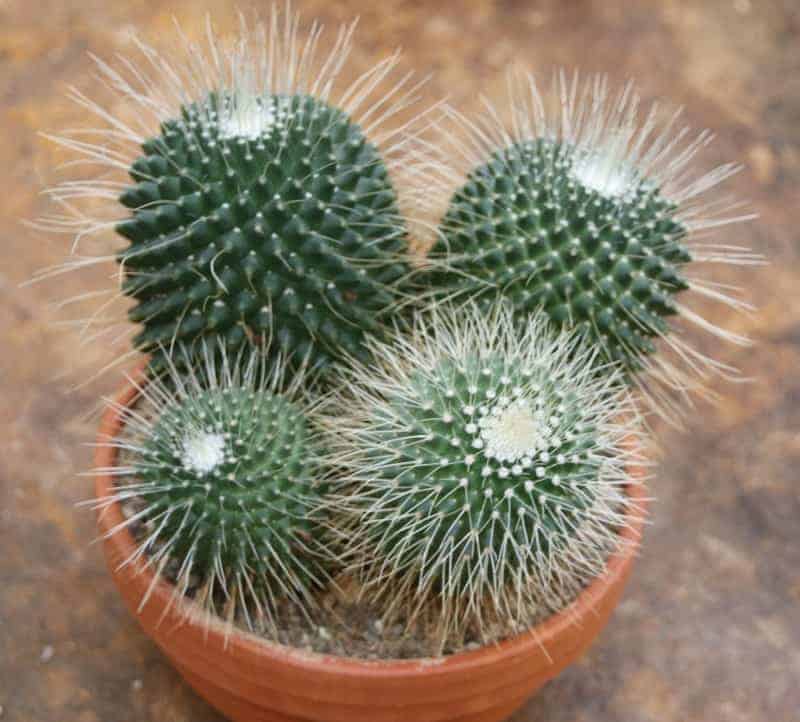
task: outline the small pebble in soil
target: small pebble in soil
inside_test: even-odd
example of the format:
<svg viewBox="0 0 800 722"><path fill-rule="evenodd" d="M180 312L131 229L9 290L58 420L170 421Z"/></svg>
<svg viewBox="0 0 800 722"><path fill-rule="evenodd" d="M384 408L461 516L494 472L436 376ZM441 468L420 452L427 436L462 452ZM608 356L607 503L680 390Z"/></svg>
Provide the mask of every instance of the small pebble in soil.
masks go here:
<svg viewBox="0 0 800 722"><path fill-rule="evenodd" d="M54 654L54 649L52 645L46 645L42 650L40 656L40 661L43 663L47 663L53 658Z"/></svg>
<svg viewBox="0 0 800 722"><path fill-rule="evenodd" d="M131 684L132 689L136 692L141 691L143 687L143 683L141 679L134 679Z"/></svg>

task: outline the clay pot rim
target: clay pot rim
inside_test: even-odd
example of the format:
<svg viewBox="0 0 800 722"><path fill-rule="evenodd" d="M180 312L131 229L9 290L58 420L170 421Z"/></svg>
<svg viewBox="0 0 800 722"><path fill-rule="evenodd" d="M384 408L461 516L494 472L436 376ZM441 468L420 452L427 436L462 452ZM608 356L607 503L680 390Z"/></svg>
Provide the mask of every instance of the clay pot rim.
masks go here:
<svg viewBox="0 0 800 722"><path fill-rule="evenodd" d="M626 573L637 551L646 515L646 497L643 468L633 467L630 475L636 481L625 489L630 502L626 514L628 523L619 533L628 542L609 558L605 573L593 580L570 605L530 629L503 641L439 658L387 659L372 660L310 651L271 641L238 627L231 628L222 620L203 611L191 600L184 597L171 603L173 609L180 611L187 625L202 627L199 631L213 646L225 648L235 654L259 657L270 657L276 662L297 667L310 673L319 672L351 677L411 678L443 674L489 666L502 659L527 654L533 645L546 653L548 644L585 616L592 614L597 601ZM132 374L126 375L128 382L108 405L102 417L95 454L95 468L112 469L116 464L119 449L107 444L122 430L121 409L129 407L139 398L141 385L147 381L142 363ZM135 550L135 540L126 526L103 540L117 559L128 559ZM98 526L101 537L124 520L118 501L98 512ZM164 609L169 606L174 586L162 579L152 589L148 602ZM95 481L95 495L98 500L109 496L113 492L114 478L111 473L97 473ZM153 581L153 572L137 564L136 573L142 576L147 587Z"/></svg>

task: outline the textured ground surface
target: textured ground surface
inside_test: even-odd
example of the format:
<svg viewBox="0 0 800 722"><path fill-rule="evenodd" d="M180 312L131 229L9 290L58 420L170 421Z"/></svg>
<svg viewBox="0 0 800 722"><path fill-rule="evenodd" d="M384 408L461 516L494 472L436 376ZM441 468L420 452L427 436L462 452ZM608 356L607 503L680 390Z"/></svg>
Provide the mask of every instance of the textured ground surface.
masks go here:
<svg viewBox="0 0 800 722"><path fill-rule="evenodd" d="M762 217L756 225L731 232L731 242L748 243L773 258L770 268L732 273L728 280L749 284L761 312L755 320L716 318L754 336L755 350L717 349L723 360L740 366L756 381L741 387L718 385L725 400L717 409L701 408L685 435L663 430L664 457L653 484L658 500L638 570L612 623L588 656L553 683L516 715L514 722L787 721L800 719L800 373L800 274L797 203L800 180L800 17L795 0L710 0L699 2L630 3L626 0L550 2L461 0L333 3L309 0L302 9L330 23L361 12L362 20L353 68L362 71L381 53L403 44L407 66L436 72L428 91L431 99L445 93L464 110L476 105L479 90L496 95L502 90L504 65L514 57L545 70L556 64L608 71L616 78L636 77L648 98L662 95L687 106L690 123L715 129L719 138L705 157L712 162L739 158L749 167L730 184L733 191L751 199ZM20 227L17 219L34 217L46 208L37 191L62 157L35 132L78 125L82 114L62 98L69 82L96 96L103 91L89 73L88 50L107 56L130 48L130 31L137 27L157 44L169 45L172 13L194 32L210 2L0 0L0 166L5 174L0 195L0 712L3 722L213 722L220 718L190 692L126 613L105 572L98 548L87 545L93 534L92 516L73 507L89 494L89 481L75 475L88 466L95 421L85 416L97 397L117 385L113 374L69 395L78 359L95 366L107 358L102 348L79 348L74 336L53 327L46 302L82 291L88 277L18 290L17 283L60 258L66 246Z"/></svg>

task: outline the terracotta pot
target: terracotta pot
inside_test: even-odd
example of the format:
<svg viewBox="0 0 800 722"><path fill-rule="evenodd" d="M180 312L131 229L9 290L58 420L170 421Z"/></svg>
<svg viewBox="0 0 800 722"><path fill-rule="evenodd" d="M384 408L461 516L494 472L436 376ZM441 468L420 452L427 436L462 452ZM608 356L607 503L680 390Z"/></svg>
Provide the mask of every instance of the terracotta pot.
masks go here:
<svg viewBox="0 0 800 722"><path fill-rule="evenodd" d="M528 632L499 644L438 659L367 661L306 652L269 642L237 629L225 636L222 624L202 625L175 605L164 615L173 588L165 581L157 584L144 606L139 609L153 574L132 564L119 569L119 562L132 554L135 542L127 528L114 534L103 543L110 572L132 614L198 694L230 719L240 722L497 722L510 716L530 695L581 655L603 629L619 599L632 564L643 522L643 486L631 485L627 494L637 504L629 509L630 528L621 533L635 542L610 559L607 572L586 588L571 606ZM100 435L106 441L120 432L122 424L119 412L109 407L102 420ZM98 515L102 535L124 520L118 504ZM116 463L116 450L101 444L96 453L97 468L110 468ZM103 474L96 479L96 495L103 498L113 491L113 478ZM122 407L136 401L136 388L128 385L116 399Z"/></svg>

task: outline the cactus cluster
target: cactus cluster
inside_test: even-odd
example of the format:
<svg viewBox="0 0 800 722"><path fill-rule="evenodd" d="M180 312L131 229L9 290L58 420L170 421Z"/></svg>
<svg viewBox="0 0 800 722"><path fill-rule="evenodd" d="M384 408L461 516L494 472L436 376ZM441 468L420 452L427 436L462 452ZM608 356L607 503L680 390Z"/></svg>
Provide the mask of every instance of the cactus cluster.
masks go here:
<svg viewBox="0 0 800 722"><path fill-rule="evenodd" d="M631 482L628 469L634 454L624 444L633 441L635 416L614 370L598 378L592 350L565 333L551 335L542 316L532 317L519 329L508 306L495 307L487 313L474 305L454 313L440 312L418 323L412 334L389 345L374 344L379 369L359 365L349 369L346 389L332 403L328 423L336 433L331 436L331 456L342 467L332 505L344 513L340 523L354 567L360 571L371 594L411 595L417 608L434 596L446 606L445 621L463 629L474 618L490 612L516 629L562 607L587 581L602 571L606 555L619 545L618 528L624 524L624 487Z"/></svg>
<svg viewBox="0 0 800 722"><path fill-rule="evenodd" d="M159 379L139 388L144 400L136 409L121 408L125 431L117 443L127 457L113 472L123 477L111 498L100 500L101 505L133 502L125 527L135 523L143 528L135 555L160 572L169 561L177 588L184 594L191 584L202 585L193 592L202 605L228 616L238 614L253 629L271 629L281 600L288 599L303 609L313 604L312 590L326 580L319 547L319 501L326 491L319 433L314 430L307 405L297 393L299 376L285 389L280 374L269 368L262 352L248 352L220 361L206 348L202 367L188 378L178 373L174 364L169 382Z"/></svg>
<svg viewBox="0 0 800 722"><path fill-rule="evenodd" d="M177 595L190 594L208 610L272 634L285 602L310 613L320 587L337 574L358 573L366 592L384 600L387 614L439 613L443 640L474 632L486 641L528 626L569 604L622 544L632 466L640 462L639 399L675 422L688 397L711 373L731 371L684 341L682 320L738 344L746 340L709 324L686 300L687 292L745 309L727 286L702 279L696 270L715 263L753 263L757 256L698 235L739 219L728 204L707 194L738 169L730 164L697 175L691 161L709 136L690 137L672 121L662 124L655 109L642 119L632 86L612 95L605 79L556 76L550 96L541 94L532 76L512 76L508 126L494 106L473 119L447 108L442 139L427 140L415 121L397 122L417 99L410 75L395 77L397 55L377 63L343 91L336 86L352 43L353 25L342 27L327 57L318 59L319 25L301 40L298 18L286 9L225 45L208 29L205 47L186 40L176 60L140 44L142 63L127 59L119 69L98 60L100 74L117 98L109 109L74 91L75 101L111 126L99 142L76 131L55 140L117 177L64 182L49 192L68 212L46 218L42 226L75 234L72 258L44 275L116 261L116 288L78 297L103 301L84 323L85 337L96 340L116 327L95 329L120 302L137 328L129 354L145 352L151 360L138 404L118 410L126 429L112 444L119 453L114 492L98 506L121 503L131 514L119 528L136 527L138 548L129 561L174 578ZM93 255L85 244L114 228L125 247ZM411 261L408 246L424 228L434 228L427 259ZM325 392L309 383L308 369L320 370Z"/></svg>

